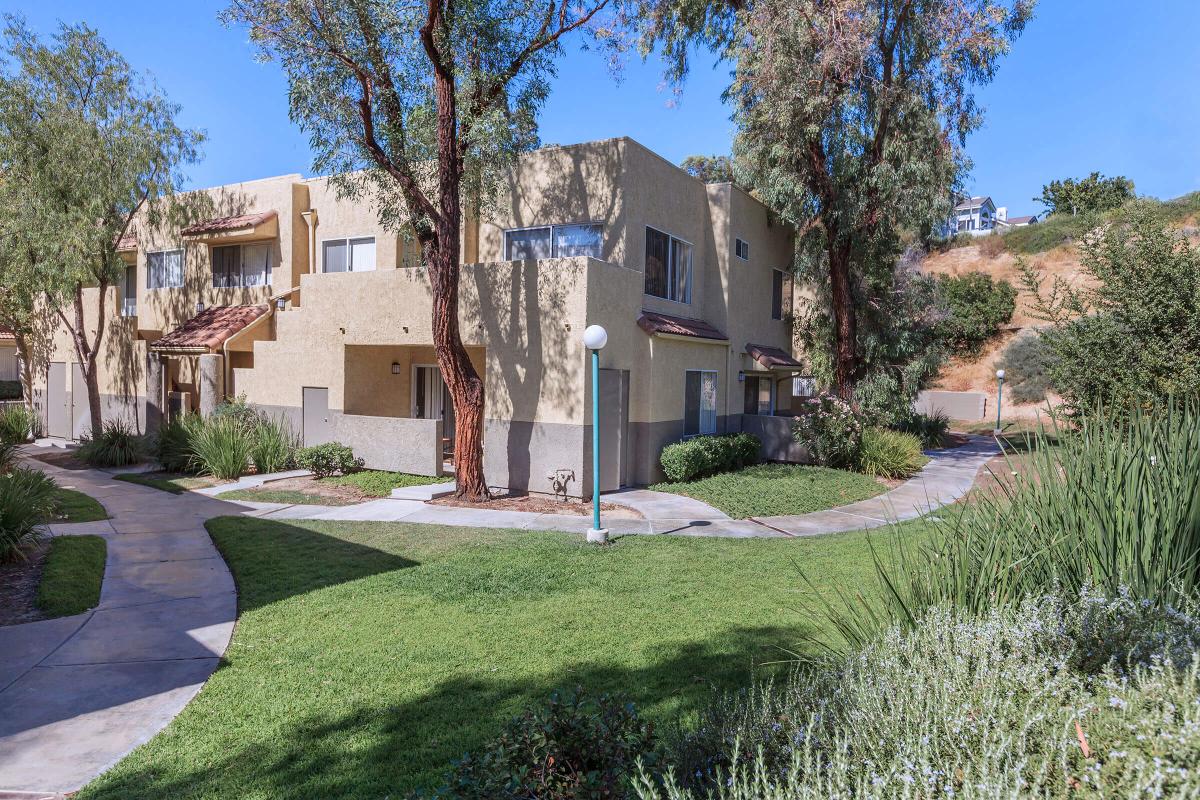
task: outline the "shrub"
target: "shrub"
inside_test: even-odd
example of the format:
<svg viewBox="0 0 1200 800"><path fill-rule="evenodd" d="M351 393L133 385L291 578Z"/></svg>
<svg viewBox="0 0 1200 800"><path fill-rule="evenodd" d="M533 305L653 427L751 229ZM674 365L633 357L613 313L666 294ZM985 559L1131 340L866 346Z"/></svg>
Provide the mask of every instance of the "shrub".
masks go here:
<svg viewBox="0 0 1200 800"><path fill-rule="evenodd" d="M793 438L804 447L815 464L837 468L851 468L857 463L863 435L863 424L849 404L837 397L824 393L808 403L808 407L793 422Z"/></svg>
<svg viewBox="0 0 1200 800"><path fill-rule="evenodd" d="M250 457L258 474L272 473L291 469L295 462L295 454L297 446L297 439L289 423L283 418L271 418L264 416L259 418L253 432Z"/></svg>
<svg viewBox="0 0 1200 800"><path fill-rule="evenodd" d="M1200 628L1195 618L1177 612L1167 616L1133 602L1085 594L1067 603L1048 596L967 619L948 609L929 610L911 629L895 628L860 650L815 669L798 669L787 677L720 698L702 713L694 729L666 746L659 773L673 772L664 791L653 775L642 775L637 790L643 800L718 798L725 800L783 800L787 798L994 797L1183 797L1200 793L1200 774L1194 768L1200 741L1196 702L1200 676L1194 662ZM1093 641L1106 642L1112 657L1088 662Z"/></svg>
<svg viewBox="0 0 1200 800"><path fill-rule="evenodd" d="M660 456L660 462L668 479L673 482L681 482L693 480L722 472L733 471L758 462L762 442L754 435L747 433L739 433L731 435L711 436L699 436L665 446Z"/></svg>
<svg viewBox="0 0 1200 800"><path fill-rule="evenodd" d="M991 276L979 271L957 276L939 276L938 281L939 291L949 310L949 315L939 324L939 337L952 352L961 355L976 356L988 340L997 334L1001 326L1010 322L1015 309L1016 289L1006 281L994 281Z"/></svg>
<svg viewBox="0 0 1200 800"><path fill-rule="evenodd" d="M38 541L43 534L43 526L51 517L54 511L56 486L52 479L40 471L24 468L18 468L0 476L0 561L10 561L24 556L23 548Z"/></svg>
<svg viewBox="0 0 1200 800"><path fill-rule="evenodd" d="M16 444L24 444L34 432L37 423L36 414L24 405L9 405L0 410L0 442L8 442Z"/></svg>
<svg viewBox="0 0 1200 800"><path fill-rule="evenodd" d="M0 383L0 400L19 400L23 398L23 391L21 382L18 380L2 380Z"/></svg>
<svg viewBox="0 0 1200 800"><path fill-rule="evenodd" d="M227 398L214 409L211 416L217 418L227 418L237 420L246 430L254 430L263 418L260 412L250 404L243 393L233 398Z"/></svg>
<svg viewBox="0 0 1200 800"><path fill-rule="evenodd" d="M896 426L897 430L913 434L920 440L923 449L929 449L941 447L949 433L950 425L950 418L943 409L937 409L932 413L914 412L910 417Z"/></svg>
<svg viewBox="0 0 1200 800"><path fill-rule="evenodd" d="M638 761L650 767L654 764L655 739L651 723L641 720L632 705L604 695L590 697L578 692L552 695L545 706L529 711L509 723L499 737L478 754L469 754L457 763L438 797L460 800L495 800L499 798L536 798L540 800L584 800L626 797L630 792L630 779Z"/></svg>
<svg viewBox="0 0 1200 800"><path fill-rule="evenodd" d="M911 418L918 391L915 383L903 385L896 371L890 370L877 370L864 375L854 387L854 403L863 424L890 427L898 426Z"/></svg>
<svg viewBox="0 0 1200 800"><path fill-rule="evenodd" d="M1005 370L1005 387L1008 397L1015 403L1036 403L1044 401L1052 387L1051 376L1053 365L1053 353L1040 336L1035 334L1018 336L1005 349L995 366Z"/></svg>
<svg viewBox="0 0 1200 800"><path fill-rule="evenodd" d="M83 438L76 454L80 459L93 466L104 467L118 467L138 463L145 459L147 448L145 440L125 419L114 419L104 423L100 434L96 439Z"/></svg>
<svg viewBox="0 0 1200 800"><path fill-rule="evenodd" d="M4 474L10 472L16 465L19 452L19 446L14 442L4 440L0 438L0 474Z"/></svg>
<svg viewBox="0 0 1200 800"><path fill-rule="evenodd" d="M191 452L196 469L202 474L209 474L219 479L234 480L249 471L253 434L237 416L232 415L213 416L196 424L191 436Z"/></svg>
<svg viewBox="0 0 1200 800"><path fill-rule="evenodd" d="M163 422L154 438L153 452L156 459L165 471L180 473L193 473L199 468L196 463L192 444L196 431L204 425L204 420L197 414L181 414Z"/></svg>
<svg viewBox="0 0 1200 800"><path fill-rule="evenodd" d="M913 434L880 428L867 428L863 433L857 467L858 471L874 477L893 478L906 478L918 471L924 462L920 440Z"/></svg>
<svg viewBox="0 0 1200 800"><path fill-rule="evenodd" d="M303 448L296 451L295 460L298 466L313 473L315 477L322 478L337 474L348 474L361 470L364 465L363 459L355 457L351 448L341 443L332 442Z"/></svg>

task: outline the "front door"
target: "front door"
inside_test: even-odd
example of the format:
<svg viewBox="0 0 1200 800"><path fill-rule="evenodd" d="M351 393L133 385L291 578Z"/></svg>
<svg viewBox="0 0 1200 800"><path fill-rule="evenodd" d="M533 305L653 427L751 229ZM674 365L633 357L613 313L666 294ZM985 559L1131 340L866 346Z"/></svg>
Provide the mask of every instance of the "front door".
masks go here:
<svg viewBox="0 0 1200 800"><path fill-rule="evenodd" d="M73 439L78 439L91 436L91 421L88 391L82 368L77 361L72 366L71 398Z"/></svg>
<svg viewBox="0 0 1200 800"><path fill-rule="evenodd" d="M599 372L600 437L600 487L602 492L616 490L627 484L625 469L628 440L628 419L629 371L602 368Z"/></svg>
<svg viewBox="0 0 1200 800"><path fill-rule="evenodd" d="M322 387L303 387L302 392L302 418L303 430L302 434L304 446L312 446L333 441L333 434L328 401L328 388Z"/></svg>
<svg viewBox="0 0 1200 800"><path fill-rule="evenodd" d="M53 362L49 365L47 389L47 436L68 439L71 433L70 422L70 402L67 391L67 377L66 364L62 362Z"/></svg>

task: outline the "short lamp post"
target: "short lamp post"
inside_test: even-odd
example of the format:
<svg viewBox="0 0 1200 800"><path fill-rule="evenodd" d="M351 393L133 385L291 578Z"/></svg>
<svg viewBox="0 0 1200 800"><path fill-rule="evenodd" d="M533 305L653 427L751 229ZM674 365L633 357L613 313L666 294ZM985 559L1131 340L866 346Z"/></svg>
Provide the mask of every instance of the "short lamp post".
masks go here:
<svg viewBox="0 0 1200 800"><path fill-rule="evenodd" d="M994 431L995 436L1001 435L1001 416L1002 406L1003 386L1005 375L1005 370L999 368L995 374L998 382L997 405L997 412L996 423Z"/></svg>
<svg viewBox="0 0 1200 800"><path fill-rule="evenodd" d="M600 509L600 481L599 470L600 464L599 449L600 445L599 426L599 352L607 343L607 332L601 325L589 325L584 332L582 341L591 354L592 418L592 435L593 523L592 528L587 531L587 542L592 543L603 543L607 541L608 530L601 528Z"/></svg>

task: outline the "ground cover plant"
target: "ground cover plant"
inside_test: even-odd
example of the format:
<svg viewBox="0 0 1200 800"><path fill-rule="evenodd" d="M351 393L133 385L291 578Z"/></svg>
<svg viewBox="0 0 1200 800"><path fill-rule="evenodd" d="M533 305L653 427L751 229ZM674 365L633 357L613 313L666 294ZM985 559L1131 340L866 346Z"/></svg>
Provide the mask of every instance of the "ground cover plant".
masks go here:
<svg viewBox="0 0 1200 800"><path fill-rule="evenodd" d="M263 486L224 492L219 495L219 499L230 501L243 501L297 505L316 505L339 506L351 505L358 501L352 499L315 493L307 493L303 491L291 489L273 489L268 486Z"/></svg>
<svg viewBox="0 0 1200 800"><path fill-rule="evenodd" d="M798 539L727 540L680 537L625 537L602 549L565 534L471 529L396 523L281 522L237 517L207 523L238 584L239 622L223 665L170 727L86 787L78 799L147 797L212 798L404 797L411 788L441 786L453 761L468 752L478 753L503 730L506 721L544 702L556 688L626 694L643 718L656 724L687 718L709 701L711 686L735 688L782 655L779 647L824 633L797 610L812 590L798 584L797 563L819 576L818 590L832 596L833 585L862 585L872 571L866 537L860 534Z"/></svg>
<svg viewBox="0 0 1200 800"><path fill-rule="evenodd" d="M96 521L108 519L109 515L98 501L84 493L74 490L60 487L55 489L53 496L53 517L55 521L72 523Z"/></svg>
<svg viewBox="0 0 1200 800"><path fill-rule="evenodd" d="M388 497L393 489L447 482L445 477L424 476L405 473L376 470L362 470L357 472L323 478L322 482L334 485L352 487L368 495L375 497Z"/></svg>
<svg viewBox="0 0 1200 800"><path fill-rule="evenodd" d="M785 464L761 464L732 473L724 473L689 482L664 482L647 487L652 490L684 495L704 502L735 518L800 514L832 508L870 498L886 491L886 486L870 477L849 471L813 466Z"/></svg>
<svg viewBox="0 0 1200 800"><path fill-rule="evenodd" d="M82 536L62 536L51 538L36 599L37 605L47 618L68 616L81 613L98 605L105 568L106 544L101 536L86 535Z"/></svg>

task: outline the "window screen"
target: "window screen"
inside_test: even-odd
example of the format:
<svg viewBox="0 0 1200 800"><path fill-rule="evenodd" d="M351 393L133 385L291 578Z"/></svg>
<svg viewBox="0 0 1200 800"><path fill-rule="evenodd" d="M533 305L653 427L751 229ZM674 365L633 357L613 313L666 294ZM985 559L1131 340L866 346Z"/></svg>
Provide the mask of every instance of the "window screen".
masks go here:
<svg viewBox="0 0 1200 800"><path fill-rule="evenodd" d="M349 240L350 256L350 269L357 272L362 271L371 271L376 269L376 246L374 237L364 237Z"/></svg>
<svg viewBox="0 0 1200 800"><path fill-rule="evenodd" d="M332 273L347 272L349 266L348 255L348 246L346 240L333 240L324 242L323 251L323 272Z"/></svg>
<svg viewBox="0 0 1200 800"><path fill-rule="evenodd" d="M657 297L668 297L668 263L670 247L670 237L666 234L647 227L646 236L645 282L645 293Z"/></svg>
<svg viewBox="0 0 1200 800"><path fill-rule="evenodd" d="M547 227L510 231L506 232L506 260L542 259L551 257L552 250L551 227Z"/></svg>
<svg viewBox="0 0 1200 800"><path fill-rule="evenodd" d="M147 285L149 289L168 288L177 288L183 286L183 249L147 253Z"/></svg>

